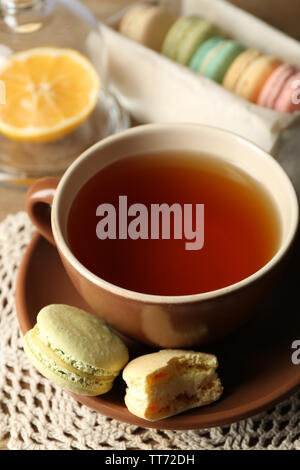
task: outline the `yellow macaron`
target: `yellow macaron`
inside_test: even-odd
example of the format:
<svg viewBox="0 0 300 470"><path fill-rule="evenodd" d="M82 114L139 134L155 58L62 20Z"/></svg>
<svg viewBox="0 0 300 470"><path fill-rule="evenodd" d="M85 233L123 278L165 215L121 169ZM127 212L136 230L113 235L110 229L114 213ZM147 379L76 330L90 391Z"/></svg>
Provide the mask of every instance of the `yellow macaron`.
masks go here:
<svg viewBox="0 0 300 470"><path fill-rule="evenodd" d="M254 49L250 49L241 54L233 63L225 75L223 82L223 86L247 100L256 103L261 90L269 77L273 72L282 62L273 56L265 55Z"/></svg>
<svg viewBox="0 0 300 470"><path fill-rule="evenodd" d="M264 55L259 57L249 66L241 77L236 86L235 91L238 95L249 101L256 103L261 90L267 80L276 68L282 64L282 62L273 56L268 56Z"/></svg>
<svg viewBox="0 0 300 470"><path fill-rule="evenodd" d="M107 392L113 387L113 381L128 361L129 356L127 348L120 338L101 320L78 308L59 304L55 304L42 308L37 317L37 324L25 334L23 342L25 351L29 359L38 370L43 375L60 386L74 393L85 395L99 395Z"/></svg>
<svg viewBox="0 0 300 470"><path fill-rule="evenodd" d="M255 60L263 54L257 49L248 49L238 56L231 65L225 75L222 85L229 90L234 92L238 81L242 75L249 66Z"/></svg>

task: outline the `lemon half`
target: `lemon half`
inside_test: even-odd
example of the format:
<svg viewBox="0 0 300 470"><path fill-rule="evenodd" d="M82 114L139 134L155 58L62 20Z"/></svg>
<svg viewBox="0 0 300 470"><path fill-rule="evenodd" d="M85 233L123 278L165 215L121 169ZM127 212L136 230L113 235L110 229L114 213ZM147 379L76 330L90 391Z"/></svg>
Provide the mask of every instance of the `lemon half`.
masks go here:
<svg viewBox="0 0 300 470"><path fill-rule="evenodd" d="M6 136L16 141L39 142L48 142L56 140L66 135L74 130L87 119L94 109L97 103L100 87L100 78L94 67L88 59L80 53L71 49L43 47L28 50L0 59L0 80L4 83L5 97L5 104L0 105L0 132Z"/></svg>

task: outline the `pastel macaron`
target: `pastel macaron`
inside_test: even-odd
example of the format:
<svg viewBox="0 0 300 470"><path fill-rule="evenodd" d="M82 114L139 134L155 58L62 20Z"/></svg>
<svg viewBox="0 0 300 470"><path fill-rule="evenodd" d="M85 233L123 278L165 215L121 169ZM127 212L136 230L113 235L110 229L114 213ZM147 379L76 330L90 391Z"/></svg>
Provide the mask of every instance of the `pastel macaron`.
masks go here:
<svg viewBox="0 0 300 470"><path fill-rule="evenodd" d="M237 41L217 38L212 38L201 46L199 50L198 50L190 63L190 67L206 77L221 84L228 69L232 63L245 49L245 47Z"/></svg>
<svg viewBox="0 0 300 470"><path fill-rule="evenodd" d="M234 92L236 88L238 82L246 70L257 58L262 56L262 54L259 50L255 49L247 49L234 60L231 65L228 69L224 77L222 85L227 89Z"/></svg>
<svg viewBox="0 0 300 470"><path fill-rule="evenodd" d="M266 82L262 89L257 101L258 105L272 109L276 108L278 100L290 78L297 73L297 68L291 65L287 64L283 64L274 71Z"/></svg>
<svg viewBox="0 0 300 470"><path fill-rule="evenodd" d="M281 93L278 98L274 107L276 111L289 113L300 112L300 71L298 71L288 79Z"/></svg>
<svg viewBox="0 0 300 470"><path fill-rule="evenodd" d="M185 16L178 19L173 25L166 36L165 40L162 47L162 53L169 58L182 64L183 65L187 65L198 47L209 38L216 35L218 31L217 27L208 21L198 16Z"/></svg>
<svg viewBox="0 0 300 470"><path fill-rule="evenodd" d="M183 65L188 65L190 61L198 47L211 37L216 35L218 33L218 29L211 23L203 19L199 18L188 30L178 45L176 60Z"/></svg>
<svg viewBox="0 0 300 470"><path fill-rule="evenodd" d="M200 71L203 64L204 60L213 49L225 39L221 37L212 37L203 43L197 50L191 59L189 63L189 68L198 73Z"/></svg>
<svg viewBox="0 0 300 470"><path fill-rule="evenodd" d="M128 363L123 372L123 378L127 385L126 394L124 400L129 411L133 414L149 421L155 421L169 417L193 408L207 405L219 399L224 391L216 371L218 363L215 355L192 351L167 349L139 357Z"/></svg>
<svg viewBox="0 0 300 470"><path fill-rule="evenodd" d="M115 378L128 361L129 357L127 348L120 338L103 322L83 310L70 306L57 304L44 307L37 316L37 324L25 334L23 341L25 351L29 359L40 373L58 385L74 393L93 396L108 392L112 387Z"/></svg>
<svg viewBox="0 0 300 470"><path fill-rule="evenodd" d="M268 79L277 67L278 68L283 62L272 56L259 54L256 58L253 55L253 60L245 67L232 90L237 94L250 102L257 103L260 93ZM224 81L226 81L226 75Z"/></svg>
<svg viewBox="0 0 300 470"><path fill-rule="evenodd" d="M161 6L142 4L140 5L135 5L126 12L121 21L119 27L120 33L137 42L156 51L160 51L164 40L167 33L177 18L171 11Z"/></svg>

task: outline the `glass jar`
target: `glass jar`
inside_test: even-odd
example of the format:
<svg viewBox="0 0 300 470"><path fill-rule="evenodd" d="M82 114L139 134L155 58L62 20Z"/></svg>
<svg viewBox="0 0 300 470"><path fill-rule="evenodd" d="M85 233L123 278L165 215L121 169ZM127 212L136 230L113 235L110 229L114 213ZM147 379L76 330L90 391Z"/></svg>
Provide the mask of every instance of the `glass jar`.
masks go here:
<svg viewBox="0 0 300 470"><path fill-rule="evenodd" d="M27 186L37 177L62 174L69 164L87 148L99 140L129 126L129 115L122 109L115 98L109 91L109 78L107 74L107 57L98 22L86 7L76 0L0 0L0 182ZM6 96L7 85L10 78L9 74L1 75L7 63L17 57L20 52L30 53L37 48L65 51L70 50L83 56L100 78L100 86L92 112L79 124L62 136L41 141L31 136L20 138L18 128L13 132L7 132L5 126L1 124L7 114L8 105L14 116L26 112L35 114L35 123L39 126L37 113L30 104L21 109L17 95L17 91ZM39 87L38 92L44 87L52 88L43 75L43 63L37 68L41 78L38 84L36 78L34 86ZM33 86L25 75L19 70L18 81L27 80L26 85L29 90ZM67 95L65 94L64 108L69 106ZM86 79L77 76L78 85ZM75 90L70 90L74 94Z"/></svg>

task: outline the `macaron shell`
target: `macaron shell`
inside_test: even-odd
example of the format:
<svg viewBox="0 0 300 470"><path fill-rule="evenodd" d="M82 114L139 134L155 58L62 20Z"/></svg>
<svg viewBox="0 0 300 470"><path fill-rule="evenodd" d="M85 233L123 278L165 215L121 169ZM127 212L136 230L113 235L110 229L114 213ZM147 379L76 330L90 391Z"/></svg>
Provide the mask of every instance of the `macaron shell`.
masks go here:
<svg viewBox="0 0 300 470"><path fill-rule="evenodd" d="M103 322L99 319L80 309L65 305L57 304L59 305L50 305L42 309L37 316L37 321L41 334L47 336L55 348L59 349L79 361L95 367L115 371L119 370L128 362L128 351L125 345L117 335Z"/></svg>
<svg viewBox="0 0 300 470"><path fill-rule="evenodd" d="M191 60L189 64L189 67L196 72L199 72L205 59L210 52L212 50L225 39L218 37L213 37L204 42L197 50Z"/></svg>
<svg viewBox="0 0 300 470"><path fill-rule="evenodd" d="M262 56L262 54L259 50L253 49L248 49L240 54L233 62L225 75L223 82L223 86L230 91L234 91L236 87L237 83L241 76L245 71L258 57Z"/></svg>
<svg viewBox="0 0 300 470"><path fill-rule="evenodd" d="M209 22L205 20L198 20L200 21L194 24L189 28L181 41L178 46L176 61L183 65L187 65L190 61L195 52L199 46L209 38L218 34L218 29L214 25Z"/></svg>
<svg viewBox="0 0 300 470"><path fill-rule="evenodd" d="M219 44L215 47L215 54L213 50L210 54L209 61L206 67L204 73L205 76L221 84L228 69L232 63L245 49L245 47L237 42L229 40Z"/></svg>
<svg viewBox="0 0 300 470"><path fill-rule="evenodd" d="M258 105L272 109L274 108L277 101L283 89L287 82L297 71L296 67L288 64L283 64L274 71L266 82L259 96L257 103Z"/></svg>
<svg viewBox="0 0 300 470"><path fill-rule="evenodd" d="M173 60L176 60L178 47L191 25L197 23L202 19L197 16L185 16L179 18L173 25L167 34L163 43L162 48L162 54Z"/></svg>
<svg viewBox="0 0 300 470"><path fill-rule="evenodd" d="M174 349L166 349L138 357L129 362L124 369L122 375L127 385L129 385L138 378L139 383L144 381L150 375L164 368L171 362L175 360L182 361L187 359L200 364L205 365L206 368L211 368L216 369L218 366L218 361L215 355L193 351Z"/></svg>
<svg viewBox="0 0 300 470"><path fill-rule="evenodd" d="M300 71L299 71L291 77L287 82L282 91L277 101L275 106L275 110L282 112L293 113L300 110Z"/></svg>
<svg viewBox="0 0 300 470"><path fill-rule="evenodd" d="M246 69L238 81L234 91L240 96L249 101L256 103L258 99L260 93L264 85L270 76L274 71L278 67L283 63L272 56L264 56L259 57L248 67Z"/></svg>

